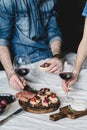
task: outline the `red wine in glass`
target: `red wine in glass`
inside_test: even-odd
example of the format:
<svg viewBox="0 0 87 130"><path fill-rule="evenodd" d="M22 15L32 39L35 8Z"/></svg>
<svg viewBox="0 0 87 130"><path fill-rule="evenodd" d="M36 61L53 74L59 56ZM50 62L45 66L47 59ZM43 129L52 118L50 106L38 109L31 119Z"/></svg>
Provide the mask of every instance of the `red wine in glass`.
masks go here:
<svg viewBox="0 0 87 130"><path fill-rule="evenodd" d="M13 64L15 72L21 76L25 76L30 72L30 68L26 65L28 65L30 64L30 60L28 55L23 55L25 54L21 55L22 56L19 55L15 56Z"/></svg>
<svg viewBox="0 0 87 130"><path fill-rule="evenodd" d="M30 70L27 68L19 68L15 69L15 72L21 76L24 76L28 74Z"/></svg>
<svg viewBox="0 0 87 130"><path fill-rule="evenodd" d="M59 75L61 78L67 81L73 78L73 73L71 72L61 72Z"/></svg>

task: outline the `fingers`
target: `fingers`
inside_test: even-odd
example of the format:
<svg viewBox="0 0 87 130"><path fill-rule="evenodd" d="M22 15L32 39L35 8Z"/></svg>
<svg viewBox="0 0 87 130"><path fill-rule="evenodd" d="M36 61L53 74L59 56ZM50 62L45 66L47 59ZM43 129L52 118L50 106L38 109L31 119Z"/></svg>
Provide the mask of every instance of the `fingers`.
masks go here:
<svg viewBox="0 0 87 130"><path fill-rule="evenodd" d="M58 74L63 71L61 70L63 69L61 66L60 68L54 71L53 73Z"/></svg>
<svg viewBox="0 0 87 130"><path fill-rule="evenodd" d="M48 62L51 64L49 65L51 66L47 67L47 71L50 73L57 73L61 72L63 68L62 63L58 62L59 63L53 62L55 63Z"/></svg>
<svg viewBox="0 0 87 130"><path fill-rule="evenodd" d="M55 66L51 66L48 71L50 73L52 73L59 74L62 70L63 69L61 65L60 67L56 65Z"/></svg>
<svg viewBox="0 0 87 130"><path fill-rule="evenodd" d="M51 73L55 72L57 69L57 68L56 64L51 64L48 68L47 66L47 71Z"/></svg>
<svg viewBox="0 0 87 130"><path fill-rule="evenodd" d="M9 80L10 84L12 87L13 88L17 90L19 90L24 89L25 81L24 79L15 74L13 74L10 78Z"/></svg>
<svg viewBox="0 0 87 130"><path fill-rule="evenodd" d="M25 85L26 87L26 82L23 77L19 77L24 87Z"/></svg>
<svg viewBox="0 0 87 130"><path fill-rule="evenodd" d="M72 79L68 81L62 80L62 86L65 92L69 92L70 88L70 85L71 87L73 83L74 84L76 80L74 77L73 79Z"/></svg>
<svg viewBox="0 0 87 130"><path fill-rule="evenodd" d="M66 94L69 90L68 83L64 80L62 82L62 86L65 93L66 91Z"/></svg>

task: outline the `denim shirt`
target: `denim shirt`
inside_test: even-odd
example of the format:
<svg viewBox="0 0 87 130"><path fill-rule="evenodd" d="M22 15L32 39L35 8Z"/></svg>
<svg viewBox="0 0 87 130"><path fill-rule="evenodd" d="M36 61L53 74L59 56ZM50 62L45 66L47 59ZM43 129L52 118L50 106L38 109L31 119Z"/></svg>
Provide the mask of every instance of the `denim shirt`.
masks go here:
<svg viewBox="0 0 87 130"><path fill-rule="evenodd" d="M11 44L13 48L13 51L14 55L18 55L25 54L29 55L30 59L32 63L40 60L52 57L52 53L50 48L50 44L55 40L61 40L61 32L58 25L57 21L57 17L56 13L54 9L56 2L56 0L0 0L0 46L7 46Z"/></svg>
<svg viewBox="0 0 87 130"><path fill-rule="evenodd" d="M86 3L82 13L83 16L87 17L87 1Z"/></svg>

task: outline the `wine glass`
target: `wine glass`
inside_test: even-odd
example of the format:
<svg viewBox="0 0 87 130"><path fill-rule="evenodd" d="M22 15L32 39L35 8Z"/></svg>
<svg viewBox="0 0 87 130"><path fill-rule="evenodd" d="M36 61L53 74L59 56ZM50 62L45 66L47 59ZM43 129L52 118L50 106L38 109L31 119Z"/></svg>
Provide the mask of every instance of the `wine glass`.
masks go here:
<svg viewBox="0 0 87 130"><path fill-rule="evenodd" d="M30 63L30 60L28 56L29 55L20 55L22 56L18 55L16 56L15 57L13 63L14 69L16 73L23 77L24 76L26 76L30 71L29 67L27 65L31 64Z"/></svg>
<svg viewBox="0 0 87 130"><path fill-rule="evenodd" d="M72 72L62 72L58 74L60 75L59 76L64 80L66 80L67 83L70 79L72 79L74 75ZM66 98L65 96L64 101L68 101L68 102L73 100L73 98L69 96L69 92L66 93Z"/></svg>

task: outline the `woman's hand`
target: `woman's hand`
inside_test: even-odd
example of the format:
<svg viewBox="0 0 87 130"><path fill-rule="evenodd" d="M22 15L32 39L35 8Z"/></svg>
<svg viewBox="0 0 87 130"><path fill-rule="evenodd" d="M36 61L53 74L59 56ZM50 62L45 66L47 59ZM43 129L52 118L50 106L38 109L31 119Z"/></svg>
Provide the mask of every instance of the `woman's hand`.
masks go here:
<svg viewBox="0 0 87 130"><path fill-rule="evenodd" d="M10 76L9 81L9 82L12 87L13 88L17 90L21 90L25 88L24 87L26 84L26 82L24 78L20 76L15 73L14 73Z"/></svg>
<svg viewBox="0 0 87 130"><path fill-rule="evenodd" d="M68 92L70 87L70 85L71 87L73 83L74 84L77 80L79 76L79 73L75 74L75 72L73 78L67 81L66 80L62 80L62 86L65 92Z"/></svg>

